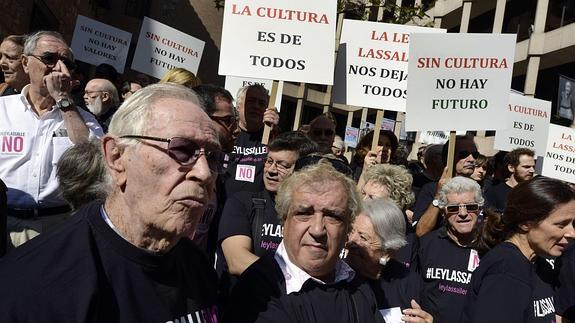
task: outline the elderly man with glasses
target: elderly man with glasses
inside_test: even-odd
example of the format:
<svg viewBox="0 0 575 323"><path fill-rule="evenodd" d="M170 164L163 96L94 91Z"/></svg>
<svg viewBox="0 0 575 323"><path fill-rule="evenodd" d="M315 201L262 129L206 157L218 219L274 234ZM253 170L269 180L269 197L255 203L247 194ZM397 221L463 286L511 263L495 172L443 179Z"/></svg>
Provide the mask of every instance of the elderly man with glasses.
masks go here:
<svg viewBox="0 0 575 323"><path fill-rule="evenodd" d="M216 297L216 274L205 256L194 243L187 238L195 229L212 194L221 154L217 135L212 122L201 108L197 96L187 88L171 84L155 84L142 89L126 100L113 117L108 134L102 140L103 157L109 176L109 193L104 202L96 201L86 205L57 230L33 240L7 257L0 269L0 284L10 292L0 302L0 322L44 321L49 322L217 322Z"/></svg>
<svg viewBox="0 0 575 323"><path fill-rule="evenodd" d="M70 210L66 203L59 195L55 166L63 152L74 144L103 135L102 130L92 115L75 106L70 93L73 83L70 73L75 67L70 49L60 34L52 31L39 31L28 37L25 43L22 58L22 64L30 79L30 84L24 87L20 94L0 98L0 138L2 142L0 149L0 176L8 188L7 226L9 234L8 247L13 249L41 233L49 230L68 216Z"/></svg>
<svg viewBox="0 0 575 323"><path fill-rule="evenodd" d="M479 257L477 252L472 246L477 237L478 218L484 201L479 184L475 181L469 178L458 176L447 181L440 190L438 206L445 220L444 226L421 237L418 255L418 270L424 281L421 304L434 318L434 322L445 323L458 321L464 306L466 297L469 291L472 273L479 264Z"/></svg>

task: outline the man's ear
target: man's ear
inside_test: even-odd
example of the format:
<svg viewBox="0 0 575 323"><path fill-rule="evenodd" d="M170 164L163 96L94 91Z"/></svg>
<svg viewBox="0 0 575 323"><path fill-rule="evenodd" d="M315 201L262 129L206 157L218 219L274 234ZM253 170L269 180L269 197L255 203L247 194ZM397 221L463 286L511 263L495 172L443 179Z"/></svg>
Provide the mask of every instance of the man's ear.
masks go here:
<svg viewBox="0 0 575 323"><path fill-rule="evenodd" d="M127 181L127 177L124 165L126 157L125 154L125 147L118 143L119 138L107 135L102 138L102 148L103 158L104 162L107 167L112 178L113 186L124 187Z"/></svg>
<svg viewBox="0 0 575 323"><path fill-rule="evenodd" d="M21 59L22 65L24 70L26 74L29 74L28 67L27 65L29 61L28 56L22 54Z"/></svg>
<svg viewBox="0 0 575 323"><path fill-rule="evenodd" d="M102 92L102 102L107 102L111 100L110 94L107 92Z"/></svg>
<svg viewBox="0 0 575 323"><path fill-rule="evenodd" d="M508 165L507 166L508 171L512 174L514 174L515 170L515 167L510 164Z"/></svg>

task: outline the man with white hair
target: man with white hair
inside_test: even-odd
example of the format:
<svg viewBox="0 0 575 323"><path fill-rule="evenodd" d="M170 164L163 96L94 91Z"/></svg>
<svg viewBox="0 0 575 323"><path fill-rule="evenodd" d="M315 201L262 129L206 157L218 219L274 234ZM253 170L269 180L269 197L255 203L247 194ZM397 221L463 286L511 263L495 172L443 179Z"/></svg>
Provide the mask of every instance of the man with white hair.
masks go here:
<svg viewBox="0 0 575 323"><path fill-rule="evenodd" d="M77 213L58 229L33 240L7 257L0 269L0 285L11 292L0 297L0 322L7 322L211 322L217 322L216 297L216 274L204 254L188 237L195 229L212 194L221 152L217 135L212 122L202 109L196 94L184 87L172 84L155 84L142 89L126 100L112 119L109 132L102 140L103 157L109 176L109 192L104 202L95 201L80 208Z"/></svg>
<svg viewBox="0 0 575 323"><path fill-rule="evenodd" d="M106 79L96 78L89 81L85 87L84 96L85 104L87 108L96 118L106 133L111 120L111 119L117 108L120 102L118 92L113 83Z"/></svg>
<svg viewBox="0 0 575 323"><path fill-rule="evenodd" d="M103 135L102 130L92 115L75 106L70 93L73 83L71 72L75 67L71 51L61 35L53 31L39 31L27 37L22 58L22 64L30 79L30 84L24 87L19 95L0 97L0 138L3 143L0 147L0 176L8 188L7 194L8 198L7 223L9 235L9 248L16 247L42 233L48 231L68 216L70 210L66 203L59 195L55 166L63 152L74 144Z"/></svg>

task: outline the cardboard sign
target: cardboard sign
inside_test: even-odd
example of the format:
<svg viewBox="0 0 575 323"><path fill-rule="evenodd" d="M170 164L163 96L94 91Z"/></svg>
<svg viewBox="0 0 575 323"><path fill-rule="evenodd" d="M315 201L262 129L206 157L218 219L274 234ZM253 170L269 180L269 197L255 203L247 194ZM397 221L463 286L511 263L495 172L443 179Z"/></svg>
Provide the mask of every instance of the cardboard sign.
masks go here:
<svg viewBox="0 0 575 323"><path fill-rule="evenodd" d="M412 33L410 38L408 93L406 111L406 131L444 130L490 130L503 129L507 126L506 121L501 115L508 103L514 58L516 36L511 34L429 34Z"/></svg>
<svg viewBox="0 0 575 323"><path fill-rule="evenodd" d="M219 74L278 80L323 84L333 84L333 76L335 49L335 37L337 1L329 0L284 0L276 1L254 0L227 0L225 4L219 70Z"/></svg>
<svg viewBox="0 0 575 323"><path fill-rule="evenodd" d="M226 76L225 81L225 89L229 91L236 100L237 98L238 90L243 87L246 86L258 84L261 85L269 91L271 91L273 80L260 79L240 77L230 76Z"/></svg>
<svg viewBox="0 0 575 323"><path fill-rule="evenodd" d="M344 20L339 49L336 70L336 80L333 92L333 101L339 103L388 110L405 112L407 91L408 59L410 33L445 33L445 29L432 28L352 20Z"/></svg>
<svg viewBox="0 0 575 323"><path fill-rule="evenodd" d="M535 151L537 156L543 156L547 145L547 136L551 112L551 102L523 96L515 93L510 93L509 102L505 111L501 113L500 118L506 119L507 126L503 129L496 131L494 148L499 150L510 151L516 148L522 147L529 148Z"/></svg>
<svg viewBox="0 0 575 323"><path fill-rule="evenodd" d="M251 85L255 84L259 84L261 85L271 93L272 86L273 80L260 79L230 76L226 76L225 83L225 89L231 93L235 100L237 100L237 95L240 88ZM281 104L283 92L283 81L278 82L278 88L274 107L275 106L279 112L281 108Z"/></svg>
<svg viewBox="0 0 575 323"><path fill-rule="evenodd" d="M89 18L81 15L78 15L71 45L71 49L73 50L75 59L94 65L108 64L114 67L119 73L123 73L130 46L132 34L122 30Z"/></svg>
<svg viewBox="0 0 575 323"><path fill-rule="evenodd" d="M358 142L359 138L359 129L354 127L346 126L345 135L344 141L346 146L350 147L355 148Z"/></svg>
<svg viewBox="0 0 575 323"><path fill-rule="evenodd" d="M197 75L198 70L205 43L201 40L186 34L166 25L147 17L144 17L131 69L153 76L160 79L168 70L179 67L184 68Z"/></svg>
<svg viewBox="0 0 575 323"><path fill-rule="evenodd" d="M556 125L550 123L549 128L546 150L542 170L542 175L573 183L575 183L575 129Z"/></svg>

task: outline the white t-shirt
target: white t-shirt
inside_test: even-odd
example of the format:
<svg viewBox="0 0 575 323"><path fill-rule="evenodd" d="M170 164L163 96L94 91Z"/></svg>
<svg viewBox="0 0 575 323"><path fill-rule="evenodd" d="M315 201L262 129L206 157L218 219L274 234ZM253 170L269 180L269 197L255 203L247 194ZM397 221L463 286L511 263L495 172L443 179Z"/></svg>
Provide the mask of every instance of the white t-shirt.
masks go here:
<svg viewBox="0 0 575 323"><path fill-rule="evenodd" d="M61 206L66 203L58 196L58 182L56 178L56 164L64 151L73 145L68 136L63 119L59 110L55 107L40 118L35 112L26 97L30 85L26 85L20 94L0 97L0 177L8 188L8 208L39 208ZM90 132L90 139L103 136L102 128L91 114L79 108L78 110Z"/></svg>

